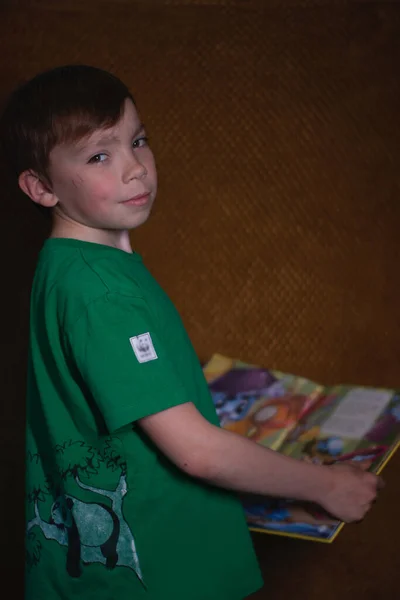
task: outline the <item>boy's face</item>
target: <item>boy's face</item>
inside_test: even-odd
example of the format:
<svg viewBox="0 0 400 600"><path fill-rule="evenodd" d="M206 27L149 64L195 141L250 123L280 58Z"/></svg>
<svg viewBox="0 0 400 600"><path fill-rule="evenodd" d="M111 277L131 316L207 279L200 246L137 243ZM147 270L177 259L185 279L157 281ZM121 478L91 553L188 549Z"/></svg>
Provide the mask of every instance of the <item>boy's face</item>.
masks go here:
<svg viewBox="0 0 400 600"><path fill-rule="evenodd" d="M50 153L49 173L52 184L52 190L56 203L54 209L54 218L76 226L80 229L90 228L91 238L97 231L124 231L135 228L146 221L150 213L157 192L157 179L155 163L152 152L148 146L145 132L135 107L131 100L126 99L121 119L112 128L95 132L80 142L56 146Z"/></svg>

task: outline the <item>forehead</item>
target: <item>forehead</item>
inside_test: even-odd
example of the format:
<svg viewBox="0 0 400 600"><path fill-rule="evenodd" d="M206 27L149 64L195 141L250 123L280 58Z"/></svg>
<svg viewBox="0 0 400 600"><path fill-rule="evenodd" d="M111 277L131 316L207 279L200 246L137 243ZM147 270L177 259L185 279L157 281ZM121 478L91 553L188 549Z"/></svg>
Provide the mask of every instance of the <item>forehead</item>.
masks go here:
<svg viewBox="0 0 400 600"><path fill-rule="evenodd" d="M142 126L137 110L133 103L130 99L126 99L122 110L120 119L111 127L97 129L86 136L75 142L74 147L78 152L82 149L105 142L107 143L120 141L125 136L130 136L138 131Z"/></svg>
<svg viewBox="0 0 400 600"><path fill-rule="evenodd" d="M50 162L54 163L54 160L79 158L84 153L100 146L120 143L125 138L129 138L133 135L139 133L143 126L141 122L136 108L131 100L127 99L124 104L120 119L114 125L110 127L99 128L76 140L64 142L55 146L50 153Z"/></svg>

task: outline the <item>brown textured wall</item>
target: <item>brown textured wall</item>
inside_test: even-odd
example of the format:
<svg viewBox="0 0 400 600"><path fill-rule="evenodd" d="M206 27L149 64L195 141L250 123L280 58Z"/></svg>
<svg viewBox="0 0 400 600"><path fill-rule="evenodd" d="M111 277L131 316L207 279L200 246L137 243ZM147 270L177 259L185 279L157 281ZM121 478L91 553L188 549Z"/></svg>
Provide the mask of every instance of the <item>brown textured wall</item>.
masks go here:
<svg viewBox="0 0 400 600"><path fill-rule="evenodd" d="M160 179L158 204L150 222L133 235L134 243L180 310L199 355L204 358L217 351L329 382L352 382L392 386L400 385L398 284L400 209L399 197L400 103L400 4L395 2L343 1L212 0L112 2L60 2L18 0L0 6L1 96L20 80L50 66L68 62L85 62L113 70L132 87L146 122L158 160ZM388 485L374 511L362 525L346 528L332 547L261 536L254 538L268 585L255 598L281 599L296 596L298 600L374 599L383 595L395 599L398 561L395 536L400 535L396 512L400 488L398 481L400 463L398 456L387 469ZM23 376L29 287L36 253L45 230L41 221L26 203L3 194L2 273L10 293L3 292L2 393L2 464L7 475L3 490L2 529L7 526L10 565L17 571L21 564L21 528L17 507L10 513L9 499L21 501Z"/></svg>

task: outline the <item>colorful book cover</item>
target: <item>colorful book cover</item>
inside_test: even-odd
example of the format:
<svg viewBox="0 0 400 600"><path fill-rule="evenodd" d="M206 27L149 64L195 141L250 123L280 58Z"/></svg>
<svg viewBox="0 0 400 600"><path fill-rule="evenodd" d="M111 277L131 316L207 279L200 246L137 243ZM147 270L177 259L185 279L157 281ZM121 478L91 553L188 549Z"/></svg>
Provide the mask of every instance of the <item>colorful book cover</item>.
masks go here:
<svg viewBox="0 0 400 600"><path fill-rule="evenodd" d="M349 462L375 473L380 472L399 446L400 434L400 390L347 385L324 386L302 377L264 368L216 354L203 367L204 372L215 406L222 427L247 437L257 443L289 456L322 464L332 464L336 462ZM288 499L245 496L242 500L250 530L331 543L345 524L327 515L320 507Z"/></svg>

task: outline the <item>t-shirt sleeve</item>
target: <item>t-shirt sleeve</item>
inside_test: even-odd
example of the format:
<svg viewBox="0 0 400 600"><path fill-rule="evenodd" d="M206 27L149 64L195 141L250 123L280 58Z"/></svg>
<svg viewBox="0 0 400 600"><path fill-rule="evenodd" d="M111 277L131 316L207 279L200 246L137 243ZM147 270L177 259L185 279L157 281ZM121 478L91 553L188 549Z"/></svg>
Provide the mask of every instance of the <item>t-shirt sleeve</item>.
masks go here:
<svg viewBox="0 0 400 600"><path fill-rule="evenodd" d="M89 305L84 313L74 324L66 334L70 355L85 385L102 415L110 433L146 416L189 401L183 385L163 342L162 324L157 323L157 317L153 315L144 299L116 294L107 294Z"/></svg>

